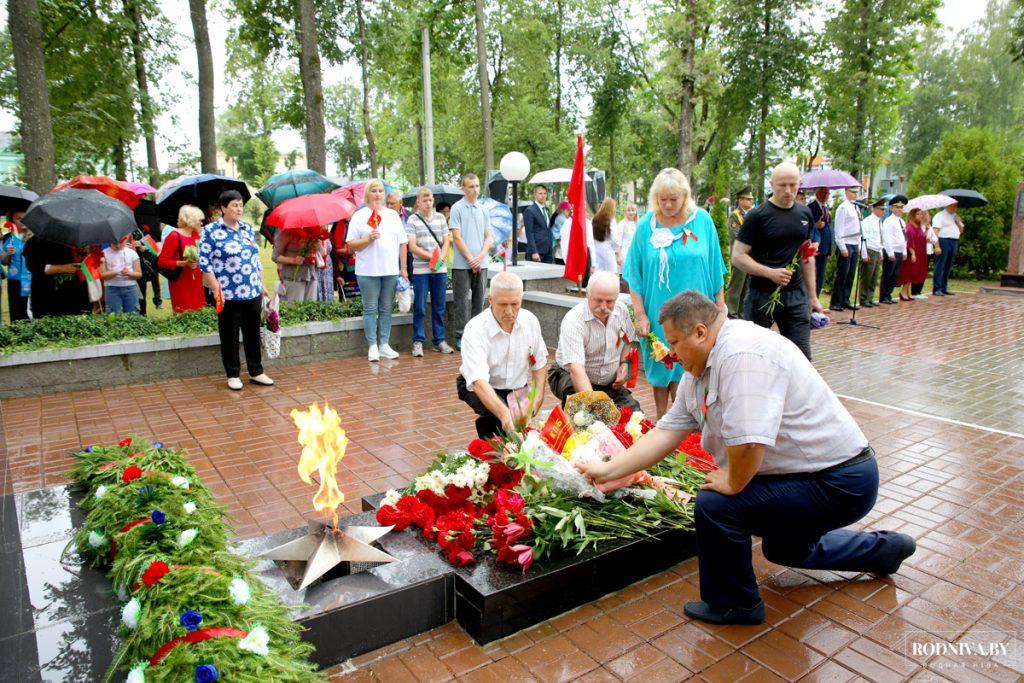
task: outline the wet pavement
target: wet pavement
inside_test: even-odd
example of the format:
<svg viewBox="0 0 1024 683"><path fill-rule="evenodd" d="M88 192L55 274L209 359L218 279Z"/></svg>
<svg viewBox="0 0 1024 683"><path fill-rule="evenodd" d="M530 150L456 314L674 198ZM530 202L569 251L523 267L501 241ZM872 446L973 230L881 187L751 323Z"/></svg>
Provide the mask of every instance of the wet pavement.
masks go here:
<svg viewBox="0 0 1024 683"><path fill-rule="evenodd" d="M755 549L755 565L768 609L767 624L757 627L711 627L690 621L682 612L683 603L697 596L697 567L693 560L511 637L480 648L452 623L358 658L331 671L338 678L357 680L677 680L698 677L708 680L1021 680L1024 670L1024 437L1024 314L1024 301L1007 297L964 295L873 309L857 317L883 329L834 325L813 334L816 364L867 433L878 453L882 480L879 501L862 526L903 531L917 537L920 549L895 576L885 578L790 570L768 563ZM357 358L281 369L276 388L229 392L217 376L1 401L2 493L23 492L64 483L72 449L136 434L187 448L203 480L238 519L239 537L251 537L300 526L312 512L312 488L299 482L294 469L300 450L288 411L326 400L339 409L352 442L338 477L351 511L358 511L361 495L405 484L439 449L463 447L473 435L471 411L454 397L458 358L432 355L372 366ZM637 392L644 407L653 407L648 386Z"/></svg>

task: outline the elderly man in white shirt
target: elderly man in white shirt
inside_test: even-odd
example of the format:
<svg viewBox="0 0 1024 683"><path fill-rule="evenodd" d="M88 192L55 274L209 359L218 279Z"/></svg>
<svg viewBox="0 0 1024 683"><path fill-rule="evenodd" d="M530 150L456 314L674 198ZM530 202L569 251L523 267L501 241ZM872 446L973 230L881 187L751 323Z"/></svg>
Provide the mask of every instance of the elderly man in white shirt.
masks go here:
<svg viewBox="0 0 1024 683"><path fill-rule="evenodd" d="M639 442L610 462L590 462L576 466L597 482L611 481L649 467L674 451L680 441L693 431L702 431L702 446L712 454L720 469L710 472L694 503L701 601L687 602L683 611L692 618L719 624L758 624L764 620L765 606L759 595L751 557L751 536L761 536L764 556L772 562L796 568L893 574L917 547L912 537L891 531L852 531L843 528L863 518L875 505L880 477L874 454L859 426L799 349L777 334L746 321L729 320L705 295L688 290L664 303L658 316L668 341L686 371L672 408Z"/></svg>
<svg viewBox="0 0 1024 683"><path fill-rule="evenodd" d="M573 307L562 319L559 341L554 362L548 372L548 383L554 395L564 403L569 396L575 393L592 390L605 392L619 408L626 406L639 411L640 405L626 386L630 371L627 358L630 348L629 342L635 340L635 332L628 308L619 299L620 284L618 274L598 270L588 283L586 300Z"/></svg>
<svg viewBox="0 0 1024 683"><path fill-rule="evenodd" d="M897 195L890 199L889 206L891 213L882 223L881 233L883 250L884 254L882 279L880 291L880 303L885 304L896 304L891 295L896 283L901 264L906 254L907 246L905 223L902 218L903 210L908 200L904 195Z"/></svg>
<svg viewBox="0 0 1024 683"><path fill-rule="evenodd" d="M845 189L845 199L835 211L834 228L837 255L836 260L836 271L831 300L830 310L839 312L849 308L858 308L850 300L859 250L861 212L855 203L860 187L850 187Z"/></svg>
<svg viewBox="0 0 1024 683"><path fill-rule="evenodd" d="M881 232L882 218L885 212L886 200L881 198L871 204L871 214L861 221L861 231L863 235L860 251L860 255L863 261L859 286L859 298L861 307L875 307L879 305L878 301L874 298L874 293L879 284L879 279L881 272L882 250Z"/></svg>
<svg viewBox="0 0 1024 683"><path fill-rule="evenodd" d="M958 204L954 202L935 215L932 221L932 227L937 233L939 245L935 262L933 277L933 295L940 296L953 296L954 294L948 291L948 278L958 252L959 238L963 230L963 222L957 214Z"/></svg>
<svg viewBox="0 0 1024 683"><path fill-rule="evenodd" d="M489 294L490 306L467 323L462 338L462 362L456 384L459 399L468 404L478 416L475 424L479 438L490 438L503 431L513 431L515 419L507 402L509 393L532 385L538 390L531 410L536 411L543 402L546 382L547 349L538 320L534 314L521 308L523 296L523 282L517 275L506 271L496 275L490 282Z"/></svg>

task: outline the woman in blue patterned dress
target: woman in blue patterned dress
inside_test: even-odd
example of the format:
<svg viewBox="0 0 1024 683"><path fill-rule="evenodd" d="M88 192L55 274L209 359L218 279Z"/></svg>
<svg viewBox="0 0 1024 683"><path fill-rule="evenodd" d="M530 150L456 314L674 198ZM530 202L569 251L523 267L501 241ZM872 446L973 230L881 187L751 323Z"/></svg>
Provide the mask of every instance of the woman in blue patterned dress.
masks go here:
<svg viewBox="0 0 1024 683"><path fill-rule="evenodd" d="M251 226L241 220L244 204L241 194L232 190L220 194L219 202L223 216L203 229L199 250L199 263L205 285L224 306L218 313L218 327L222 360L228 379L228 387L236 391L241 390L238 338L241 331L250 383L267 386L272 385L274 381L263 372L260 337L263 296L269 296L263 284L262 267L255 232Z"/></svg>
<svg viewBox="0 0 1024 683"><path fill-rule="evenodd" d="M665 344L665 335L657 319L662 304L674 295L686 290L697 290L724 307L723 291L725 266L716 229L710 216L704 209L696 208L687 177L675 168L665 168L656 177L649 191L649 210L640 220L624 263L623 278L628 282L636 318L636 332L640 340L646 378L653 388L658 419L664 414L675 397L675 390L683 374L682 365L676 364L669 368L653 359L647 335L652 332Z"/></svg>

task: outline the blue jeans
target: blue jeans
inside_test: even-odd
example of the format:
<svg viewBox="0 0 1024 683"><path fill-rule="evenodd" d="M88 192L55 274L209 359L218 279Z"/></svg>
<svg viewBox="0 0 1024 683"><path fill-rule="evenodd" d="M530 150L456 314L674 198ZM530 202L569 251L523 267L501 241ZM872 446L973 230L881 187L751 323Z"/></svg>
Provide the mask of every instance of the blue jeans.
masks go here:
<svg viewBox="0 0 1024 683"><path fill-rule="evenodd" d="M138 292L138 288L134 285L125 286L111 285L105 285L106 309L108 313L138 313L140 305Z"/></svg>
<svg viewBox="0 0 1024 683"><path fill-rule="evenodd" d="M445 322L444 318L446 302L447 272L419 274L412 274L412 285L414 289L413 322L413 341L422 343L425 339L425 321L427 297L429 292L431 307L432 343L436 346L445 340Z"/></svg>
<svg viewBox="0 0 1024 683"><path fill-rule="evenodd" d="M365 336L370 345L380 344L385 345L389 344L392 322L392 315L395 299L398 276L365 276L359 275L357 278L361 294Z"/></svg>
<svg viewBox="0 0 1024 683"><path fill-rule="evenodd" d="M947 292L948 282L948 278L958 253L959 240L955 238L939 238L939 245L941 249L941 253L936 257L933 275L933 293L943 292Z"/></svg>
<svg viewBox="0 0 1024 683"><path fill-rule="evenodd" d="M716 606L729 607L751 607L760 600L751 557L752 535L762 536L762 551L770 562L797 568L863 572L882 571L893 560L892 532L857 532L842 529L865 516L875 504L879 482L877 462L873 457L859 463L823 473L755 476L740 493L729 496L704 489L697 494L695 512L701 600Z"/></svg>

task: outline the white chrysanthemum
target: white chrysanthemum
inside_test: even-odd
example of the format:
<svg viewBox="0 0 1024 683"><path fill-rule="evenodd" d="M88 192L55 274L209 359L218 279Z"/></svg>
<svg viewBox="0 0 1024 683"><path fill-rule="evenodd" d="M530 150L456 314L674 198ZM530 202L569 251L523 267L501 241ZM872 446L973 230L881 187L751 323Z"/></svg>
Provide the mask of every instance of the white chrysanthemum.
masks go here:
<svg viewBox="0 0 1024 683"><path fill-rule="evenodd" d="M108 489L105 485L101 485L97 487L94 495L97 499L102 498L106 494Z"/></svg>
<svg viewBox="0 0 1024 683"><path fill-rule="evenodd" d="M144 672L148 665L148 662L140 662L134 667L130 671L126 679L126 683L145 683L145 679Z"/></svg>
<svg viewBox="0 0 1024 683"><path fill-rule="evenodd" d="M257 625L251 630L247 636L239 640L238 645L239 649L248 651L266 657L269 653L269 635L263 626Z"/></svg>
<svg viewBox="0 0 1024 683"><path fill-rule="evenodd" d="M90 548L94 549L98 549L106 545L107 540L103 533L98 531L91 531L88 536L87 542Z"/></svg>
<svg viewBox="0 0 1024 683"><path fill-rule="evenodd" d="M138 625L141 612L141 605L137 598L133 598L122 608L121 621L129 630L135 630Z"/></svg>
<svg viewBox="0 0 1024 683"><path fill-rule="evenodd" d="M186 490L189 490L190 486L189 481L185 477L181 476L176 476L171 479L171 484Z"/></svg>
<svg viewBox="0 0 1024 683"><path fill-rule="evenodd" d="M398 491L391 489L386 492L384 497L382 500L382 506L396 506L401 497Z"/></svg>
<svg viewBox="0 0 1024 683"><path fill-rule="evenodd" d="M197 508L196 504L192 501L188 501L182 505L184 510L187 514L193 514Z"/></svg>
<svg viewBox="0 0 1024 683"><path fill-rule="evenodd" d="M195 528L191 528L185 530L180 533L177 540L177 544L179 548L184 548L194 541L199 534L199 530Z"/></svg>
<svg viewBox="0 0 1024 683"><path fill-rule="evenodd" d="M605 423L601 421L596 421L589 425L588 430L589 433L596 435L600 433L609 429Z"/></svg>
<svg viewBox="0 0 1024 683"><path fill-rule="evenodd" d="M251 596L250 587L245 581L239 578L234 578L229 584L228 589L232 602L237 605L242 605L247 604Z"/></svg>

